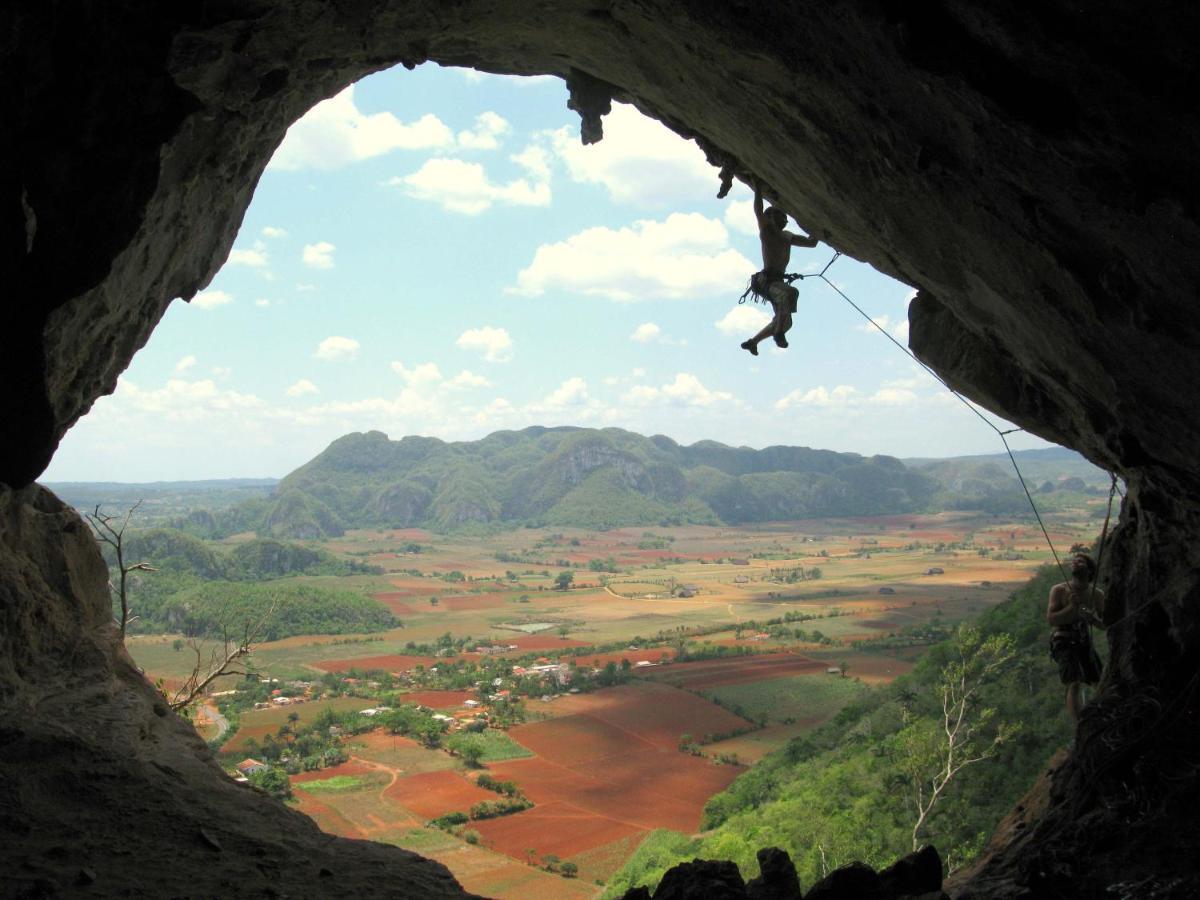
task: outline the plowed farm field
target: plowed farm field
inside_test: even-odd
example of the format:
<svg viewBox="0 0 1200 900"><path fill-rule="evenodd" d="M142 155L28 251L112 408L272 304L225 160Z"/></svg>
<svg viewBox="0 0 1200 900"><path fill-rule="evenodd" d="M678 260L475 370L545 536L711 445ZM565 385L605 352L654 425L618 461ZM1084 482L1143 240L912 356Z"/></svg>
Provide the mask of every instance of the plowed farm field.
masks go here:
<svg viewBox="0 0 1200 900"><path fill-rule="evenodd" d="M537 754L537 758L492 764L489 769L498 778L515 781L536 805L532 810L475 825L487 846L523 859L529 849L568 858L660 827L689 832L697 829L705 801L728 785L742 770L737 766L716 766L709 760L680 753L677 746L682 735L727 732L748 726L744 720L698 697L662 684L640 682L615 688L561 698L549 708L553 719L512 728L510 735Z"/></svg>
<svg viewBox="0 0 1200 900"><path fill-rule="evenodd" d="M447 813L457 811L466 813L475 803L497 799L497 794L480 788L462 774L449 770L443 770L399 778L384 791L384 796L427 819L432 819Z"/></svg>
<svg viewBox="0 0 1200 900"><path fill-rule="evenodd" d="M677 663L655 670L653 676L657 680L689 690L701 690L713 687L749 683L787 675L813 674L824 671L829 663L794 653L772 653L693 662Z"/></svg>
<svg viewBox="0 0 1200 900"><path fill-rule="evenodd" d="M323 660L314 664L317 668L329 672L345 672L351 669L370 670L379 670L391 672L408 670L420 665L427 667L438 664L434 657L403 655L381 655L355 658Z"/></svg>

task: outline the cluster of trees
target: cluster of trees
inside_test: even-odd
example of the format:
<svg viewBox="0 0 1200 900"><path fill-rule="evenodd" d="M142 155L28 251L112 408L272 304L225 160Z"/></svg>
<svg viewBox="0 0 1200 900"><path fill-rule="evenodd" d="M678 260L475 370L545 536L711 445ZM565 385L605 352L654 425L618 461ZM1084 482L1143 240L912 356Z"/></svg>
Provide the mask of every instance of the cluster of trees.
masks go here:
<svg viewBox="0 0 1200 900"><path fill-rule="evenodd" d="M963 628L950 639L931 648L913 672L888 687L870 691L809 737L796 739L749 770L706 805L701 836L656 832L609 883L607 896L618 896L635 884L655 884L668 867L693 857L733 859L748 877L756 872L755 851L764 846L780 846L792 854L802 883L811 884L836 867L858 859L880 868L913 849L914 842L935 844L953 870L974 856L1001 817L1032 784L1049 755L1068 741L1071 731L1054 665L1045 650L1044 604L1049 588L1061 576L1046 570L1004 603L983 614L975 627Z"/></svg>
<svg viewBox="0 0 1200 900"><path fill-rule="evenodd" d="M178 632L201 638L218 638L230 627L239 628L244 621L264 622L258 639L271 641L294 635L368 633L397 627L401 624L388 609L368 597L353 591L327 589L308 584L264 584L218 581L197 581L162 571L138 576L132 586L132 605L138 616L133 628L144 633Z"/></svg>

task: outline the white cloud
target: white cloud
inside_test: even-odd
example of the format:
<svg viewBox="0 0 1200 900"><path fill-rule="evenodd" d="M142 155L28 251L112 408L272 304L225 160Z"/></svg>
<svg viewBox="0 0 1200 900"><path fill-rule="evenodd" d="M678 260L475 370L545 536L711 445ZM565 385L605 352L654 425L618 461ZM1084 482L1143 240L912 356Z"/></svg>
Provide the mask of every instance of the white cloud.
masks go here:
<svg viewBox="0 0 1200 900"><path fill-rule="evenodd" d="M285 394L289 397L299 397L317 393L320 391L314 383L306 379L300 379L286 389Z"/></svg>
<svg viewBox="0 0 1200 900"><path fill-rule="evenodd" d="M560 386L544 398L541 405L546 407L557 408L576 405L588 399L587 383L582 377L574 376L562 382Z"/></svg>
<svg viewBox="0 0 1200 900"><path fill-rule="evenodd" d="M630 105L615 103L611 113L604 117L604 138L601 142L585 146L580 142L577 128L565 127L553 133L551 139L555 153L565 164L568 174L574 181L602 185L615 202L652 206L689 202L696 197L715 193L718 185L717 170L706 161L703 153L695 143L679 136L657 121L644 116Z"/></svg>
<svg viewBox="0 0 1200 900"><path fill-rule="evenodd" d="M512 358L513 348L513 342L506 329L489 326L479 328L469 329L461 334L455 343L459 348L470 351L482 353L485 360L492 362L506 362Z"/></svg>
<svg viewBox="0 0 1200 900"><path fill-rule="evenodd" d="M758 236L758 227L751 200L738 200L729 202L723 217L725 224L732 230L740 233L754 236Z"/></svg>
<svg viewBox="0 0 1200 900"><path fill-rule="evenodd" d="M745 256L728 246L728 233L722 223L699 214L672 213L665 221L639 220L631 226L614 230L600 226L587 229L557 243L540 245L530 265L518 274L516 286L509 292L533 296L555 289L627 302L645 298L673 298L705 296L741 290L746 279L756 268Z"/></svg>
<svg viewBox="0 0 1200 900"><path fill-rule="evenodd" d="M414 387L435 384L443 380L438 366L432 362L420 364L411 369L406 368L400 361L394 361L390 364L393 371L403 379L407 386Z"/></svg>
<svg viewBox="0 0 1200 900"><path fill-rule="evenodd" d="M639 385L630 389L621 399L628 404L645 406L654 405L663 405L685 407L708 407L719 402L729 402L735 400L730 392L709 390L694 374L681 372L676 374L674 380L659 387L647 385Z"/></svg>
<svg viewBox="0 0 1200 900"><path fill-rule="evenodd" d="M261 409L264 403L256 396L218 388L211 379L188 381L181 379L169 379L163 389L143 390L130 381L122 379L118 385L121 399L134 411L159 417L164 421L175 423L195 422L212 414Z"/></svg>
<svg viewBox="0 0 1200 900"><path fill-rule="evenodd" d="M756 304L745 303L734 307L720 320L715 323L716 328L724 334L731 336L752 336L758 333L773 317Z"/></svg>
<svg viewBox="0 0 1200 900"><path fill-rule="evenodd" d="M334 265L333 254L336 249L335 245L326 241L320 241L314 244L306 244L303 249L302 258L305 265L317 269L331 269Z"/></svg>
<svg viewBox="0 0 1200 900"><path fill-rule="evenodd" d="M279 239L287 237L288 233L285 229L273 226L264 226L261 230L262 236L271 239Z"/></svg>
<svg viewBox="0 0 1200 900"><path fill-rule="evenodd" d="M511 156L511 160L526 170L537 182L548 182L551 176L549 161L550 157L546 150L532 143L519 153Z"/></svg>
<svg viewBox="0 0 1200 900"><path fill-rule="evenodd" d="M448 387L465 389L470 388L491 387L491 382L485 377L464 369L446 382Z"/></svg>
<svg viewBox="0 0 1200 900"><path fill-rule="evenodd" d="M173 371L178 374L187 371L196 365L198 359L193 355L186 355L179 360L175 365Z"/></svg>
<svg viewBox="0 0 1200 900"><path fill-rule="evenodd" d="M219 378L227 378L231 376L233 372L232 367L220 366L214 366L211 370L212 374Z"/></svg>
<svg viewBox="0 0 1200 900"><path fill-rule="evenodd" d="M656 324L652 322L647 322L639 325L630 336L630 340L641 343L648 343L658 338L661 334L661 328Z"/></svg>
<svg viewBox="0 0 1200 900"><path fill-rule="evenodd" d="M353 339L341 336L330 336L320 342L314 355L319 359L327 361L349 361L355 358L360 347L359 342Z"/></svg>
<svg viewBox="0 0 1200 900"><path fill-rule="evenodd" d="M354 87L350 86L335 96L319 103L291 127L268 165L269 169L293 171L304 169L332 169L400 149L412 150L451 147L454 143L454 135L442 121L430 113L411 124L405 124L389 112L366 114L359 110L354 99Z"/></svg>
<svg viewBox="0 0 1200 900"><path fill-rule="evenodd" d="M315 284L307 283L296 283L295 290L299 293L313 292L317 290L317 286Z"/></svg>
<svg viewBox="0 0 1200 900"><path fill-rule="evenodd" d="M876 391L870 398L870 402L878 405L891 406L903 406L912 404L917 402L918 398L914 392L905 388L893 387L884 387Z"/></svg>
<svg viewBox="0 0 1200 900"><path fill-rule="evenodd" d="M508 121L494 112L488 111L480 114L476 117L474 130L466 130L460 131L457 137L458 147L465 149L489 150L497 148L502 137L511 130Z"/></svg>
<svg viewBox="0 0 1200 900"><path fill-rule="evenodd" d="M830 391L822 385L807 391L796 389L774 403L774 407L780 410L803 407L834 408L856 405L861 400L861 393L855 388L845 384L837 386Z"/></svg>
<svg viewBox="0 0 1200 900"><path fill-rule="evenodd" d="M195 295L191 301L192 305L201 309L207 310L216 308L231 303L234 299L232 295L224 291L215 290L201 292Z"/></svg>
<svg viewBox="0 0 1200 900"><path fill-rule="evenodd" d="M646 374L646 370L640 367L636 367L631 370L631 375L636 378L644 377Z"/></svg>
<svg viewBox="0 0 1200 900"><path fill-rule="evenodd" d="M552 197L548 182L532 182L522 177L503 184L496 184L490 181L482 165L456 159L436 158L427 161L419 170L407 176L391 178L384 184L401 188L408 196L425 201L438 203L446 210L468 215L478 215L498 202L521 206L548 206Z"/></svg>
<svg viewBox="0 0 1200 900"><path fill-rule="evenodd" d="M271 301L266 298L259 298L255 300L255 306L263 308L271 306Z"/></svg>
<svg viewBox="0 0 1200 900"><path fill-rule="evenodd" d="M265 244L261 241L256 241L251 249L232 249L227 261L227 265L242 265L254 268L265 268L269 262Z"/></svg>

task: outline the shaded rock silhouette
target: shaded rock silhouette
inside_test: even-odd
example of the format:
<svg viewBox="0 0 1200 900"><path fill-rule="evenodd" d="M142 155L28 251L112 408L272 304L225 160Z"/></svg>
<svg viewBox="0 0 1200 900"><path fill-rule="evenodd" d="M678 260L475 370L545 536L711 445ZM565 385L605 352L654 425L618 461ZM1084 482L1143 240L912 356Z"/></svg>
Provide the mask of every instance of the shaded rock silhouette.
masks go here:
<svg viewBox="0 0 1200 900"><path fill-rule="evenodd" d="M791 858L786 852L778 848L763 848L756 853L761 874L746 884L746 896L752 900L798 900L802 895L801 886Z"/></svg>
<svg viewBox="0 0 1200 900"><path fill-rule="evenodd" d="M1200 7L1177 3L1148 16L1140 4L1034 6L884 2L812 6L710 2L562 3L538 10L513 2L287 3L172 5L136 0L126 4L7 4L0 13L3 81L22 87L3 98L0 155L14 162L0 181L0 265L9 294L0 367L0 476L4 537L0 569L0 769L0 845L6 877L31 890L56 891L87 869L94 896L121 892L142 875L170 894L229 892L196 878L217 877L170 825L180 809L190 834L232 809L238 836L214 833L249 886L285 892L326 855L330 871L372 873L322 890L366 897L411 878L429 879L426 896L453 889L435 869L393 849L325 840L252 794L236 795L176 717L154 715L151 694L107 632L107 596L97 555L80 545L83 527L42 492L19 492L43 471L63 433L115 384L175 297L193 298L226 259L259 175L290 124L315 103L381 66L427 60L509 73L574 77L585 137L598 137L603 104L620 95L697 142L724 171L761 179L787 212L844 251L920 289L909 309L912 349L954 386L1026 430L1072 447L1124 478L1129 489L1107 551L1111 664L1076 737L1076 751L1049 777L1043 804L953 889L962 896L1106 895L1112 885L1141 896L1198 894L1200 604L1200 425L1194 394L1200 378L1200 319L1194 304L1200 269L1199 109L1194 103ZM139 823L138 869L128 865L126 834ZM151 758L182 774L168 780Z"/></svg>

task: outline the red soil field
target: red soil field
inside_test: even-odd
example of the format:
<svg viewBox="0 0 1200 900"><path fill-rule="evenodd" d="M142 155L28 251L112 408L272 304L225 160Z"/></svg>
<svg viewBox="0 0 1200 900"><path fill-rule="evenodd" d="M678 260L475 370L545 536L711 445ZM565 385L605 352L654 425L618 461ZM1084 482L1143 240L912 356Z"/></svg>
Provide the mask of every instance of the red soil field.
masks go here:
<svg viewBox="0 0 1200 900"><path fill-rule="evenodd" d="M294 795L297 802L297 809L314 820L319 827L325 832L345 837L358 839L363 837L362 832L339 812L303 790L295 790Z"/></svg>
<svg viewBox="0 0 1200 900"><path fill-rule="evenodd" d="M379 770L359 761L353 759L344 763L322 769L289 776L292 785L301 784L311 781L320 781L339 776L361 776L375 773Z"/></svg>
<svg viewBox="0 0 1200 900"><path fill-rule="evenodd" d="M478 697L475 691L432 691L417 691L405 693L399 697L400 702L417 704L429 707L433 709L451 709L461 707L465 700Z"/></svg>
<svg viewBox="0 0 1200 900"><path fill-rule="evenodd" d="M656 674L669 683L693 690L753 682L785 675L803 674L823 671L828 664L820 661L790 653L773 653L716 660L678 663L656 670Z"/></svg>
<svg viewBox="0 0 1200 900"><path fill-rule="evenodd" d="M902 626L898 623L892 621L876 619L863 619L858 622L859 625L869 628L890 631L899 629Z"/></svg>
<svg viewBox="0 0 1200 900"><path fill-rule="evenodd" d="M468 812L471 806L479 802L498 799L500 795L480 788L458 773L448 770L442 770L400 778L384 791L384 796L419 815L431 819L453 811Z"/></svg>
<svg viewBox="0 0 1200 900"><path fill-rule="evenodd" d="M588 646L587 642L561 637L556 634L534 634L510 638L495 638L497 643L515 644L522 651L549 650Z"/></svg>
<svg viewBox="0 0 1200 900"><path fill-rule="evenodd" d="M484 844L490 848L518 859L526 858L528 849L536 850L538 857L553 854L563 859L635 834L644 834L645 830L631 824L597 816L590 812L565 802L554 801L514 815L476 822L472 826L482 835Z"/></svg>
<svg viewBox="0 0 1200 900"><path fill-rule="evenodd" d="M317 662L313 666L329 672L344 672L355 668L365 670L377 669L390 672L408 670L419 664L427 667L438 664L437 658L403 655L382 655L344 659L334 659Z"/></svg>
<svg viewBox="0 0 1200 900"><path fill-rule="evenodd" d="M585 716L627 735L639 742L673 753L677 752L679 738L684 734L700 735L730 732L749 725L746 721L728 711L692 694L655 681L640 681L633 684L591 693L560 698L554 705L563 713ZM553 747L542 749L530 746L541 755L571 764L571 758L565 758ZM536 726L522 726L512 731L515 738L523 729ZM539 740L536 732L532 739Z"/></svg>
<svg viewBox="0 0 1200 900"><path fill-rule="evenodd" d="M600 654L587 654L575 657L579 665L586 665L601 668L611 661L620 666L623 659L628 659L632 666L640 662L645 661L657 664L664 656L669 659L674 658L675 652L673 648L653 648L646 650L613 652Z"/></svg>
<svg viewBox="0 0 1200 900"><path fill-rule="evenodd" d="M458 596L440 596L439 605L449 611L466 611L495 608L505 605L506 600L503 595L493 593L485 594Z"/></svg>
<svg viewBox="0 0 1200 900"><path fill-rule="evenodd" d="M404 591L375 593L371 595L373 599L390 609L395 615L412 615L416 611L404 600L412 596L412 592Z"/></svg>
<svg viewBox="0 0 1200 900"><path fill-rule="evenodd" d="M515 781L530 799L540 805L559 801L626 825L647 829L664 828L690 833L698 829L704 803L714 794L724 789L743 769L733 766L718 766L705 759L666 750L630 750L620 755L570 768L541 759L517 760L494 764L490 768L496 777Z"/></svg>

